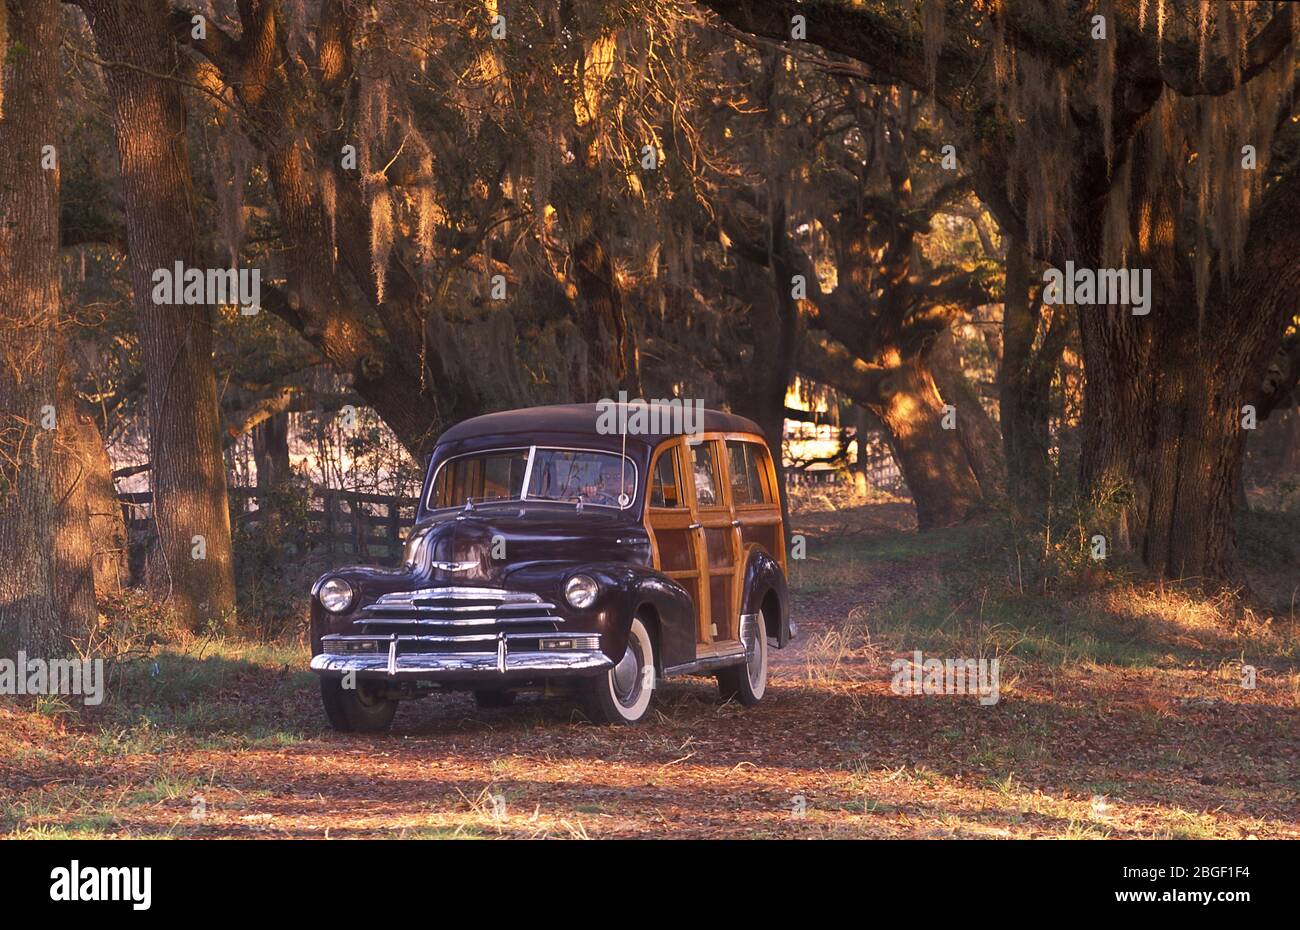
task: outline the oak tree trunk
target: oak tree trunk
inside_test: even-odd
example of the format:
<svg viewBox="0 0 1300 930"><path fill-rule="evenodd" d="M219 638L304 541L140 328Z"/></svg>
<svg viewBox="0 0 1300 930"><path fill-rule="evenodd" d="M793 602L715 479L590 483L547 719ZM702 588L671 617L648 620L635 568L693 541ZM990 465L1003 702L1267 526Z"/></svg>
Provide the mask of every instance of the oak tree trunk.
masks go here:
<svg viewBox="0 0 1300 930"><path fill-rule="evenodd" d="M58 211L58 171L42 169L42 145L56 145L59 90L59 6L51 0L2 0L9 41L0 40L0 63L5 94L0 119L0 566L0 654L12 655L18 648L40 658L61 655L66 649L64 616L59 603L54 554L61 527L58 433L48 415L58 412L58 376L63 359L59 328L60 306Z"/></svg>
<svg viewBox="0 0 1300 930"><path fill-rule="evenodd" d="M631 397L641 396L640 378L632 345L635 341L608 251L597 236L592 235L581 241L574 250L575 277L581 301L576 321L588 348L587 375L583 400L594 402L606 397L612 397L619 388L627 390Z"/></svg>
<svg viewBox="0 0 1300 930"><path fill-rule="evenodd" d="M943 399L956 408L957 433L985 499L1003 497L1006 485L1006 465L999 428L984 408L974 387L964 374L954 334L950 328L939 336L929 354L928 363Z"/></svg>
<svg viewBox="0 0 1300 930"><path fill-rule="evenodd" d="M880 427L879 421L871 412L861 405L853 405L853 423L855 431L856 456L852 468L852 473L855 489L859 495L865 496L872 490L868 458L869 432Z"/></svg>
<svg viewBox="0 0 1300 930"><path fill-rule="evenodd" d="M1199 314L1185 257L1155 255L1153 290L1156 296L1148 316L1132 316L1126 307L1085 308L1080 316L1087 373L1084 396L1083 482L1119 541L1136 549L1153 574L1177 578L1218 580L1231 574L1234 551L1234 502L1244 448L1243 407L1253 401L1300 294L1300 223L1300 173L1291 172L1273 183L1253 220L1241 267L1227 283L1212 281L1206 310Z"/></svg>
<svg viewBox="0 0 1300 930"><path fill-rule="evenodd" d="M1034 351L1039 307L1030 304L1028 256L1023 241L1012 236L1007 245L1006 276L1002 341L1003 351L998 377L1000 418L1009 499L1014 506L1026 513L1041 513L1050 489L1049 427L1051 367L1037 361Z"/></svg>
<svg viewBox="0 0 1300 930"><path fill-rule="evenodd" d="M154 521L160 541L147 570L150 587L166 600L181 622L193 628L231 620L235 607L230 524L214 370L212 307L205 305L157 305L152 301L153 273L182 262L186 268L207 266L198 248L186 143L186 120L181 85L162 76L179 73L177 48L166 27L167 4L158 0L84 0L100 57L112 63L105 69L121 166L131 278L147 383Z"/></svg>
<svg viewBox="0 0 1300 930"><path fill-rule="evenodd" d="M911 493L916 507L918 526L921 530L959 524L981 504L980 486L956 430L943 427L944 404L931 372L923 359L913 356L902 359L881 390L883 401L868 406L885 427L893 453Z"/></svg>

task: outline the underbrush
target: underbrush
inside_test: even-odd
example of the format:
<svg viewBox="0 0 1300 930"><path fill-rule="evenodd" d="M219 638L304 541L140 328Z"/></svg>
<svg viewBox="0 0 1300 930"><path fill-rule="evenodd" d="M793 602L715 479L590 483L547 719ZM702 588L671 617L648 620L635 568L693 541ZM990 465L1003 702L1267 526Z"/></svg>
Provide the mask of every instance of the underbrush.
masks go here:
<svg viewBox="0 0 1300 930"><path fill-rule="evenodd" d="M1005 674L1027 663L1056 667L1099 665L1130 669L1258 665L1284 677L1295 675L1300 661L1300 637L1294 603L1259 597L1260 590L1288 594L1300 578L1294 550L1300 530L1291 514L1248 514L1243 516L1242 555L1254 571L1249 587L1205 591L1194 585L1146 582L1126 564L1106 568L1085 558L1057 557L1052 562L1050 581L1033 585L1023 583L1006 525L994 522L919 533L846 534L810 539L807 560L791 562L791 584L797 598L832 599L843 622L829 630L818 631L806 661L810 676L825 677L829 670L875 665L895 652L917 650L937 655L1000 658Z"/></svg>
<svg viewBox="0 0 1300 930"><path fill-rule="evenodd" d="M788 505L791 512L804 514L835 511L867 505L905 502L909 501L909 497L869 486L860 491L850 480L833 484L806 484L789 486L787 493Z"/></svg>

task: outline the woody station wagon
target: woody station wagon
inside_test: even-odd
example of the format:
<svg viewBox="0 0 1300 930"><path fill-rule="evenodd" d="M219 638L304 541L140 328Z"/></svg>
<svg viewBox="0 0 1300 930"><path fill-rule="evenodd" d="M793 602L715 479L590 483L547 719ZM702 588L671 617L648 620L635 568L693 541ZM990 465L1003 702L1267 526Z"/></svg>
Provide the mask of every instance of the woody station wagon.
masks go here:
<svg viewBox="0 0 1300 930"><path fill-rule="evenodd" d="M422 495L400 570L353 566L329 572L313 585L311 600L312 669L320 675L323 704L332 726L343 731L385 731L394 717L397 701L447 689L472 690L480 707L507 706L521 690L569 685L580 693L589 716L600 722L634 724L647 714L656 680L685 674L716 675L723 697L754 705L766 692L769 646L782 648L791 640L782 518L771 454L756 424L741 417L706 409L691 433L599 429L602 404L545 407L490 414L463 422L443 433L429 460Z"/></svg>

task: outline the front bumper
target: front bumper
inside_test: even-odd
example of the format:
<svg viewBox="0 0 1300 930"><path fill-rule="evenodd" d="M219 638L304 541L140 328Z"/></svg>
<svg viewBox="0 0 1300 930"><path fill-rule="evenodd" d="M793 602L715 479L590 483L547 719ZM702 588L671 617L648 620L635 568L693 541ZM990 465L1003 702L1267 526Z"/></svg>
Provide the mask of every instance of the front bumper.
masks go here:
<svg viewBox="0 0 1300 930"><path fill-rule="evenodd" d="M602 653L600 634L589 630L567 630L567 621L556 606L535 593L478 586L447 585L386 594L360 610L344 630L320 636L320 652L310 661L312 670L324 676L342 676L349 673L370 680L445 683L536 680L565 676L593 675L612 667L613 662Z"/></svg>
<svg viewBox="0 0 1300 930"><path fill-rule="evenodd" d="M344 641L374 638L335 635L322 638L323 653L312 657L310 668L323 676L341 676L350 672L363 679L445 681L512 681L557 677L594 675L611 668L614 663L598 649L511 650L510 637L502 635L496 639L492 651L406 652L410 638L393 637L388 640L386 652L346 653L330 649L341 647Z"/></svg>

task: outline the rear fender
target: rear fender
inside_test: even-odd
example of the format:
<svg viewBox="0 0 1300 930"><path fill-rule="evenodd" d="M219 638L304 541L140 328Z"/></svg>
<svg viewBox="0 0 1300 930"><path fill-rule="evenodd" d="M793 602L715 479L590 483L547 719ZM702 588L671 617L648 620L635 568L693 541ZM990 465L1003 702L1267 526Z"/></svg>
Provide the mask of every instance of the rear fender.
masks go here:
<svg viewBox="0 0 1300 930"><path fill-rule="evenodd" d="M747 614L757 613L769 599L776 604L775 616L767 615L767 637L779 648L784 648L792 638L789 610L789 594L785 575L776 559L760 544L750 544L746 549L746 560L743 581L742 613Z"/></svg>

